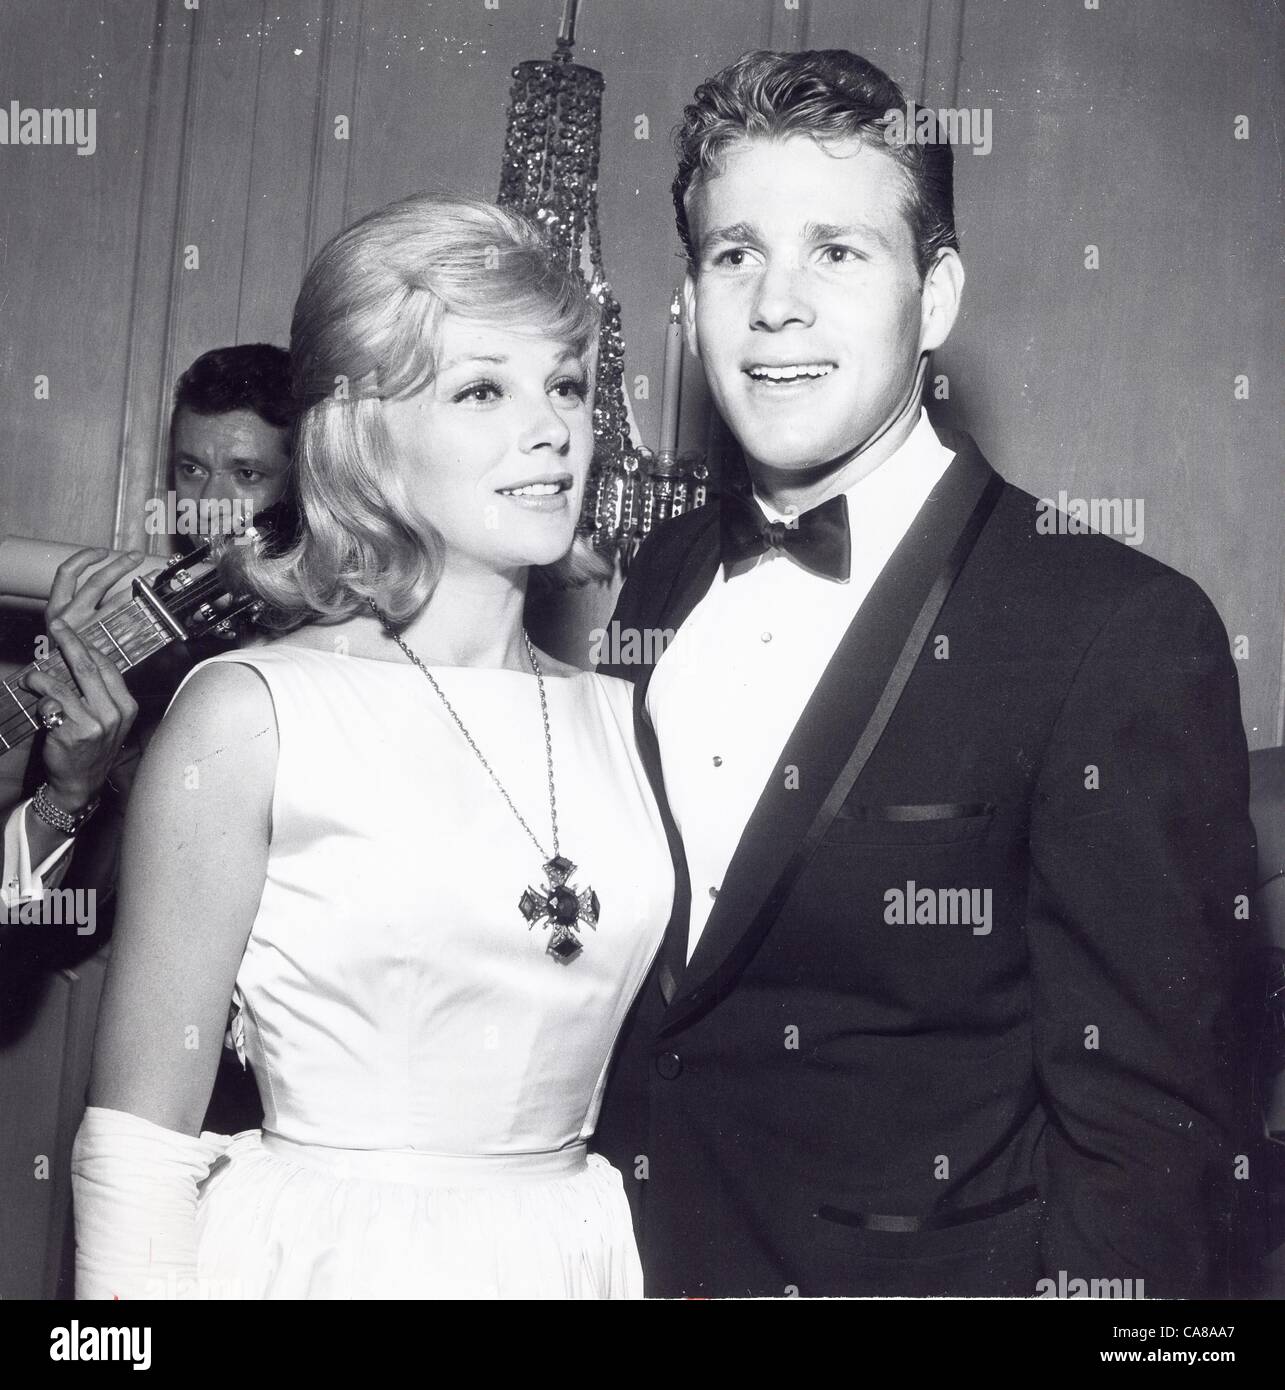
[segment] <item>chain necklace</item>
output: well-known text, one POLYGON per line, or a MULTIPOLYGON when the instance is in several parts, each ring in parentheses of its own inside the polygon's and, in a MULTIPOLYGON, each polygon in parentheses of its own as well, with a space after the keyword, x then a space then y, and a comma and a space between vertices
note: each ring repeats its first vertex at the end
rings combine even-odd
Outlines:
MULTIPOLYGON (((546 951, 565 963, 575 958, 584 947, 576 934, 582 922, 596 929, 601 904, 591 886, 580 891, 568 882, 578 866, 560 854, 551 732, 543 676, 527 631, 523 628, 523 639, 538 688, 545 740, 553 850, 542 866, 548 882, 541 888, 527 886, 517 905, 530 930, 538 922, 553 928, 546 951)), ((428 668, 394 630, 372 598, 369 605, 388 634, 426 679, 542 858, 547 854, 428 668)))

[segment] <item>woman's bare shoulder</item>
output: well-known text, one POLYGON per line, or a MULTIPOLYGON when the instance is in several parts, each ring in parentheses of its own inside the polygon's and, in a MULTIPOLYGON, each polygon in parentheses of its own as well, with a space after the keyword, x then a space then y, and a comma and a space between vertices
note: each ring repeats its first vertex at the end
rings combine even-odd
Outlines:
POLYGON ((203 663, 191 673, 172 701, 155 737, 165 736, 171 744, 189 744, 194 741, 222 744, 229 742, 239 745, 249 740, 260 740, 265 732, 276 733, 275 712, 266 680, 248 663, 234 660, 217 660, 203 663))
POLYGON ((280 745, 272 697, 261 675, 241 662, 217 660, 202 664, 190 674, 150 739, 138 770, 129 803, 130 824, 147 824, 152 840, 201 838, 217 827, 223 849, 231 853, 234 834, 249 836, 244 844, 266 843, 270 834, 270 806, 280 745), (200 788, 200 797, 190 795, 193 788, 200 788))

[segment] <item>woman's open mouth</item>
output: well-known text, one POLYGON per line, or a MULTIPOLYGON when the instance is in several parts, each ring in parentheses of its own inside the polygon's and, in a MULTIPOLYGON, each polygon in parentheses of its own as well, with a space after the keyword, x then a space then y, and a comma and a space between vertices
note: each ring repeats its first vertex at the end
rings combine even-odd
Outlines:
POLYGON ((509 499, 529 509, 549 511, 566 509, 567 499, 573 484, 571 474, 558 474, 525 480, 507 488, 498 489, 498 494, 509 499))

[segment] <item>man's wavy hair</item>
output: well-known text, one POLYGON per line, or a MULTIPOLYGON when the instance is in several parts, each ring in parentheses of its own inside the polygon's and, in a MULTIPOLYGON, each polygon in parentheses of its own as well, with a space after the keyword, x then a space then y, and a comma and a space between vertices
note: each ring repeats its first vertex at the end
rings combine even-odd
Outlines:
POLYGON ((255 343, 216 348, 201 354, 180 376, 175 388, 173 416, 186 409, 200 416, 216 415, 249 409, 274 428, 293 429, 298 413, 292 391, 289 355, 284 349, 271 344, 255 343))
MULTIPOLYGON (((906 112, 906 100, 897 82, 867 60, 844 49, 781 53, 761 50, 745 54, 698 87, 673 135, 678 169, 672 188, 678 231, 694 272, 700 252, 688 218, 691 194, 705 178, 718 173, 727 146, 742 138, 780 138, 803 133, 819 141, 855 137, 893 158, 906 178, 905 210, 913 237, 918 271, 922 280, 942 248, 958 249, 953 202, 953 156, 949 141, 937 139, 921 144, 912 139, 894 140, 889 124, 890 112, 906 112)), ((932 135, 941 135, 934 118, 932 135)))
MULTIPOLYGON (((373 598, 396 626, 410 622, 428 602, 441 569, 442 541, 414 508, 394 451, 380 402, 413 396, 430 384, 436 374, 440 325, 446 313, 537 333, 568 344, 585 364, 591 382, 596 364, 599 309, 575 274, 557 262, 533 224, 483 201, 448 195, 418 194, 373 212, 334 237, 313 260, 296 301, 291 328, 290 356, 295 398, 302 411, 296 430, 293 465, 303 520, 296 543, 275 556, 261 543, 228 545, 221 559, 229 586, 263 601, 258 626, 281 634, 313 621, 335 622, 366 610, 373 598)), ((543 570, 556 582, 571 583, 602 575, 601 562, 578 537, 569 555, 543 570)))

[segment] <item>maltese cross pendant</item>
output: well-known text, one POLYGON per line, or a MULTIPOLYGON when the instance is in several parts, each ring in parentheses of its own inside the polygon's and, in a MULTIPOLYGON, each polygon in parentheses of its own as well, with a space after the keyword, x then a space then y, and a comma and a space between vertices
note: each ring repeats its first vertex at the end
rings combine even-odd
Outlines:
POLYGON ((540 889, 528 886, 521 898, 518 906, 530 929, 538 923, 553 929, 546 950, 561 962, 566 963, 575 958, 584 947, 577 934, 581 923, 596 929, 600 910, 598 897, 590 886, 580 891, 566 881, 576 872, 577 865, 558 854, 543 866, 548 883, 540 889))

